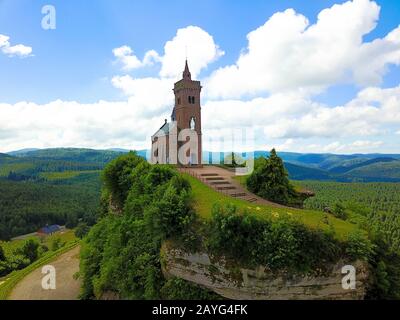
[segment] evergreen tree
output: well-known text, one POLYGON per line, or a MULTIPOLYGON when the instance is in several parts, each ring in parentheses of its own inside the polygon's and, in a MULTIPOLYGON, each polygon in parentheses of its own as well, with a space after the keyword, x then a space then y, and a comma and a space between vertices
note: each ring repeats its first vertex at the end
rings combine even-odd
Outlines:
POLYGON ((282 159, 276 153, 275 149, 271 149, 270 155, 267 159, 263 158, 257 160, 255 164, 255 169, 248 179, 247 184, 249 190, 268 200, 286 205, 289 201, 291 196, 295 193, 294 189, 290 183, 288 178, 288 174, 284 166, 282 159))

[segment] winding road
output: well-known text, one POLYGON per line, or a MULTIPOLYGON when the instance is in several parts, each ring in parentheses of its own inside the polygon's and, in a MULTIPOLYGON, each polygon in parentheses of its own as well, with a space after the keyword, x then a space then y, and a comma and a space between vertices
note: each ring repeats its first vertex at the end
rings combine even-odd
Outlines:
POLYGON ((9 298, 11 300, 77 300, 80 290, 80 281, 75 279, 73 275, 79 271, 79 255, 80 247, 78 246, 63 254, 47 265, 54 266, 56 273, 56 289, 52 290, 53 289, 46 290, 42 288, 42 280, 45 274, 42 274, 42 267, 35 270, 19 282, 12 292, 9 298))

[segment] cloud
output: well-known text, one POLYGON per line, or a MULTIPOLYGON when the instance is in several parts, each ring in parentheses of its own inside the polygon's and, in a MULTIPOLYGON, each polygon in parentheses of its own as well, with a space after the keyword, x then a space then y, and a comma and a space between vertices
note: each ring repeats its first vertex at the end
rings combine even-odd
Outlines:
POLYGON ((161 69, 159 75, 162 78, 176 78, 180 76, 184 66, 184 62, 187 56, 189 60, 191 72, 193 77, 197 77, 202 69, 206 68, 211 62, 213 62, 223 55, 224 53, 214 41, 213 37, 201 28, 196 26, 187 26, 189 27, 178 29, 173 39, 167 41, 164 47, 164 55, 160 56, 154 49, 146 52, 142 61, 137 57, 129 46, 125 45, 121 47, 113 49, 113 54, 122 65, 123 69, 127 71, 151 65, 157 62, 161 63, 161 69))
POLYGON ((10 37, 5 35, 0 34, 0 50, 5 54, 11 57, 13 56, 26 57, 31 55, 32 53, 32 49, 31 47, 20 44, 19 44, 12 46, 11 45, 9 41, 10 37))
POLYGON ((129 75, 123 76, 116 76, 112 78, 112 83, 115 87, 120 89, 127 95, 132 106, 136 111, 144 116, 156 115, 167 111, 172 112, 172 108, 174 101, 174 97, 172 91, 173 81, 172 79, 148 78, 141 78, 137 79, 133 78, 129 75))
MULTIPOLYGON (((398 147, 393 143, 389 146, 378 136, 393 138, 393 133, 400 127, 400 86, 388 89, 368 88, 360 92, 357 97, 344 105, 331 108, 305 99, 298 95, 275 95, 268 98, 259 98, 248 101, 209 101, 203 105, 203 136, 206 149, 208 140, 220 136, 230 136, 231 129, 250 128, 254 131, 256 140, 253 148, 268 149, 275 147, 279 150, 317 152, 343 152, 374 151, 386 146, 394 152, 398 147)), ((78 102, 57 100, 49 103, 40 105, 28 102, 22 102, 15 104, 0 104, 0 135, 2 152, 28 147, 57 147, 61 146, 103 148, 117 147, 132 148, 149 148, 150 137, 170 114, 172 105, 163 98, 144 91, 141 95, 132 96, 125 101, 117 102, 101 101, 91 104, 82 104, 78 102)), ((152 82, 148 87, 165 86, 165 96, 171 98, 170 83, 161 81, 157 84, 152 82)), ((139 81, 139 87, 134 91, 141 92, 140 86, 144 83, 139 81)))
POLYGON ((142 61, 139 60, 135 54, 134 56, 133 50, 128 46, 125 45, 118 48, 113 49, 113 53, 119 63, 122 64, 123 70, 129 71, 135 69, 140 68, 154 64, 156 62, 160 61, 160 58, 157 52, 153 50, 147 51, 142 61))
POLYGON ((185 59, 186 51, 190 64, 190 69, 193 77, 197 77, 202 69, 206 68, 209 63, 213 62, 223 55, 225 54, 214 41, 212 36, 202 29, 196 26, 189 26, 178 30, 174 38, 166 43, 164 47, 164 55, 162 58, 162 67, 160 73, 160 77, 171 77, 173 78, 181 75, 183 65, 182 63, 185 59))
POLYGON ((206 94, 212 98, 239 98, 245 95, 253 95, 286 91, 299 91, 305 94, 313 94, 318 93, 332 85, 340 83, 354 83, 365 86, 378 85, 381 81, 388 64, 400 64, 400 26, 381 39, 377 39, 369 43, 363 42, 363 37, 372 31, 376 26, 380 10, 379 6, 374 2, 369 0, 355 0, 339 4, 320 12, 316 23, 311 25, 307 18, 291 9, 276 13, 261 26, 247 35, 248 45, 239 57, 235 64, 226 66, 214 71, 205 84, 206 94))
POLYGON ((373 87, 364 89, 358 93, 357 97, 342 106, 331 107, 315 102, 308 98, 304 98, 301 94, 276 94, 266 98, 257 98, 247 101, 236 100, 208 101, 203 107, 204 127, 211 129, 217 129, 223 127, 247 127, 262 128, 266 137, 279 139, 353 137, 358 136, 373 136, 386 133, 389 127, 398 127, 400 123, 400 86, 393 88, 384 89, 373 87))
POLYGON ((68 146, 75 147, 101 148, 120 147, 131 149, 136 148, 147 148, 155 124, 160 123, 163 115, 159 114, 156 118, 150 117, 143 117, 140 112, 131 101, 113 102, 101 101, 91 104, 82 104, 78 102, 57 100, 46 104, 40 105, 28 102, 20 102, 16 104, 0 104, 0 137, 1 141, 0 152, 4 152, 27 147, 47 148, 52 147, 64 147, 68 146))

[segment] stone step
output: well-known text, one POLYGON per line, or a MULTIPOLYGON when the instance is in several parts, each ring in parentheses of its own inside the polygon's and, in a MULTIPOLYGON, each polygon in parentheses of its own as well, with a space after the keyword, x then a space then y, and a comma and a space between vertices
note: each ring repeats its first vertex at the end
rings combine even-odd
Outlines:
POLYGON ((259 199, 255 198, 250 198, 245 200, 247 200, 247 201, 252 203, 257 201, 259 199))
POLYGON ((221 187, 216 187, 217 190, 234 190, 237 188, 234 186, 225 186, 221 187))
POLYGON ((245 193, 231 193, 233 194, 228 194, 231 196, 236 198, 237 197, 244 197, 248 195, 245 193))
POLYGON ((209 177, 218 176, 218 174, 216 173, 202 173, 204 174, 200 174, 200 176, 205 177, 209 177))
POLYGON ((225 178, 221 177, 215 176, 217 177, 209 177, 205 178, 205 180, 210 181, 216 181, 225 180, 223 179, 225 178))

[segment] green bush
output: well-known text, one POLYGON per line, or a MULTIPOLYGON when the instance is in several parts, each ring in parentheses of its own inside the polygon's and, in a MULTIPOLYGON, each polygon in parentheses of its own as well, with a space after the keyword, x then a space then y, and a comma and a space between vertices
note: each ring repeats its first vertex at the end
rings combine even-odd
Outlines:
POLYGON ((95 297, 99 298, 106 292, 110 291, 118 294, 121 299, 159 299, 164 280, 161 271, 160 257, 161 241, 171 236, 183 239, 187 236, 187 228, 194 218, 194 212, 190 204, 190 184, 183 178, 172 167, 164 165, 150 165, 133 153, 116 159, 107 166, 103 175, 105 182, 105 188, 102 195, 110 195, 113 201, 117 200, 122 210, 122 215, 106 215, 93 227, 84 239, 81 254, 81 272, 83 279, 81 298, 86 299, 95 297))
POLYGON ((202 288, 189 282, 179 278, 172 278, 167 280, 161 289, 161 295, 162 299, 171 300, 216 300, 221 299, 221 297, 210 291, 202 288))
POLYGON ((88 233, 90 229, 88 225, 86 223, 80 222, 82 223, 79 223, 74 232, 74 233, 76 237, 81 239, 88 233))
POLYGON ((368 261, 372 256, 374 252, 374 248, 375 246, 368 240, 366 240, 365 235, 360 232, 352 232, 354 233, 350 233, 348 237, 347 242, 346 254, 354 259, 362 259, 366 261, 368 261))
POLYGON ((260 219, 244 211, 240 213, 234 205, 215 205, 213 209, 209 232, 208 247, 211 251, 228 256, 245 264, 249 264, 254 267, 258 265, 262 265, 272 270, 286 269, 295 272, 306 273, 325 268, 328 263, 332 263, 345 256, 355 259, 368 259, 372 252, 372 245, 364 235, 356 234, 351 237, 348 243, 342 243, 335 239, 332 233, 320 230, 312 230, 291 218, 287 217, 260 219))
POLYGON ((124 202, 131 187, 133 182, 131 174, 134 168, 139 164, 146 161, 135 153, 137 152, 129 152, 128 154, 120 156, 112 161, 107 165, 103 171, 102 176, 104 183, 106 187, 110 193, 115 204, 122 208, 124 202))
POLYGON ((288 175, 281 158, 277 156, 275 149, 273 149, 268 158, 261 157, 255 160, 255 165, 254 170, 251 175, 247 178, 246 183, 249 190, 264 198, 277 203, 284 204, 290 204, 292 198, 296 196, 294 188, 289 182, 288 175))
POLYGON ((40 246, 39 242, 33 239, 26 240, 22 247, 18 249, 16 253, 21 255, 30 261, 30 263, 34 262, 38 257, 39 253, 39 246, 40 246))

